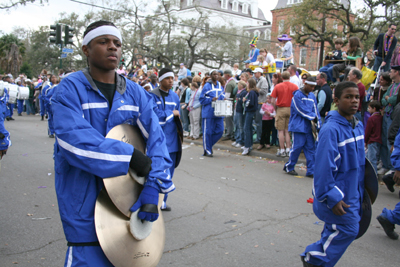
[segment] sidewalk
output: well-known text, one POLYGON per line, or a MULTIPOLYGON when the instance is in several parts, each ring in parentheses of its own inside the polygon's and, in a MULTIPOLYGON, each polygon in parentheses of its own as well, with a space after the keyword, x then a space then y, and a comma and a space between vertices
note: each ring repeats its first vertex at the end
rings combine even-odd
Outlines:
MULTIPOLYGON (((273 145, 270 149, 264 148, 260 150, 256 149, 258 145, 258 144, 254 145, 253 144, 253 149, 248 156, 252 156, 265 158, 278 161, 284 161, 284 162, 288 160, 288 156, 284 158, 276 156, 276 154, 278 147, 273 145)), ((222 137, 214 146, 213 148, 215 149, 226 150, 230 152, 239 153, 243 151, 239 148, 233 147, 231 144, 234 142, 230 140, 225 141, 221 141, 222 137)), ((203 145, 202 140, 202 138, 195 140, 188 139, 187 137, 184 137, 184 142, 202 146, 203 145)), ((303 153, 301 153, 299 158, 297 164, 301 164, 302 162, 305 166, 306 164, 306 160, 303 153)), ((242 156, 245 157, 247 156, 242 156)))

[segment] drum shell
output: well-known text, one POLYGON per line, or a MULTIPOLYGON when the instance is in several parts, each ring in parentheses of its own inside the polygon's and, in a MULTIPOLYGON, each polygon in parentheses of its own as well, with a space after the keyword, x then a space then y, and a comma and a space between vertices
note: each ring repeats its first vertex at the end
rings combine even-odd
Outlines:
POLYGON ((29 99, 29 88, 27 87, 20 87, 18 88, 18 92, 17 99, 20 100, 24 100, 29 99))
POLYGON ((18 85, 10 84, 8 88, 8 92, 9 98, 8 103, 13 104, 16 102, 18 93, 18 85))
POLYGON ((218 100, 214 102, 214 115, 218 117, 227 116, 232 116, 233 114, 233 105, 231 101, 227 100, 218 100))

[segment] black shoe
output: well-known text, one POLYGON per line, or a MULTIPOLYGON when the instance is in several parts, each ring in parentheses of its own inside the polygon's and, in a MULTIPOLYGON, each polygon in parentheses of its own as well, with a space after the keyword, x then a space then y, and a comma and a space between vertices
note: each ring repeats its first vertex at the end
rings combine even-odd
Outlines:
POLYGON ((205 153, 204 155, 203 153, 203 156, 208 157, 214 157, 212 156, 214 155, 210 154, 205 153))
POLYGON ((48 115, 46 113, 45 118, 48 119, 48 115))
POLYGON ((308 175, 305 176, 309 178, 314 178, 314 175, 312 174, 308 175))
POLYGON ((41 116, 41 121, 44 121, 44 116, 41 116))
POLYGON ((390 192, 394 192, 395 191, 394 187, 395 183, 393 180, 394 173, 391 173, 391 174, 383 176, 383 178, 382 179, 385 184, 390 192))
POLYGON ((11 121, 16 120, 14 118, 10 117, 9 120, 13 120, 11 121))
POLYGON ((165 208, 161 208, 161 211, 171 211, 172 210, 170 206, 166 205, 166 207, 165 208))
POLYGON ((49 138, 54 138, 55 137, 54 134, 51 134, 50 136, 49 134, 49 138))
POLYGON ((301 256, 301 260, 303 264, 303 267, 319 267, 316 265, 310 264, 312 263, 305 262, 304 257, 305 256, 301 256))
POLYGON ((293 170, 289 172, 285 172, 288 174, 295 176, 299 175, 298 174, 295 170, 293 170))
POLYGON ((388 237, 394 240, 396 240, 400 237, 399 236, 395 231, 394 233, 395 225, 393 224, 386 218, 381 215, 380 214, 377 218, 377 219, 383 228, 385 232, 388 237))
POLYGON ((22 116, 22 114, 20 113, 18 113, 18 116, 22 116))
POLYGON ((9 121, 10 119, 10 117, 6 117, 6 120, 9 121))

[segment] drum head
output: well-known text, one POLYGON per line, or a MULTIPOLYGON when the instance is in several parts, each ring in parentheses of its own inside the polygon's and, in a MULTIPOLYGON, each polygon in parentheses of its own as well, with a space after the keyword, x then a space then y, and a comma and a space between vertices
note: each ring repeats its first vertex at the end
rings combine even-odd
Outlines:
POLYGON ((365 163, 365 167, 364 184, 365 190, 368 194, 371 200, 371 203, 374 204, 378 194, 379 185, 378 184, 378 177, 372 165, 368 159, 366 157, 365 163))
MULTIPOLYGON (((138 177, 133 170, 129 169, 129 173, 121 176, 103 179, 104 184, 109 196, 115 205, 125 216, 129 218, 131 213, 129 210, 136 201, 142 189, 142 184, 144 184, 144 177, 138 177)), ((144 153, 145 151, 145 145, 144 140, 139 129, 130 125, 125 124, 119 125, 110 130, 106 137, 112 139, 119 140, 132 145, 137 149, 144 153)))
POLYGON ((361 219, 359 223, 359 232, 356 238, 357 239, 364 235, 367 230, 368 229, 371 222, 372 212, 371 201, 369 195, 365 190, 364 193, 364 194, 362 206, 362 214, 361 219))
MULTIPOLYGON (((152 229, 150 235, 143 240, 139 241, 133 237, 130 231, 130 219, 126 217, 116 208, 104 188, 100 193, 97 199, 95 209, 95 221, 96 233, 101 247, 107 257, 114 266, 125 267, 139 266, 144 267, 148 267, 157 266, 162 256, 165 242, 165 231, 163 219, 161 211, 159 209, 159 217, 156 221, 152 223, 152 229)), ((160 195, 159 202, 159 208, 161 206, 163 195, 160 195)))

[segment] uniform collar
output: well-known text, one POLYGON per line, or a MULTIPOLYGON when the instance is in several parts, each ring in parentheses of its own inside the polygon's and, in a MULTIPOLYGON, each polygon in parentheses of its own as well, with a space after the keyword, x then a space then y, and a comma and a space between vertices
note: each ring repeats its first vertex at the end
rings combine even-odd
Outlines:
MULTIPOLYGON (((126 81, 124 77, 120 75, 115 72, 116 78, 116 91, 117 91, 122 95, 126 90, 126 81)), ((88 81, 93 89, 96 91, 98 91, 98 89, 91 76, 89 72, 89 68, 83 68, 82 71, 88 81)))

